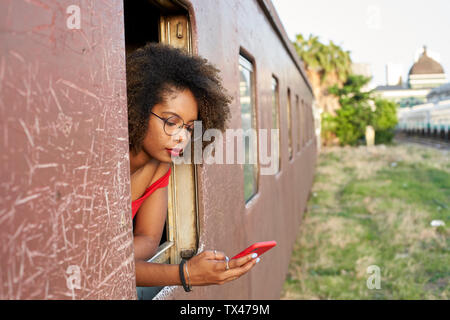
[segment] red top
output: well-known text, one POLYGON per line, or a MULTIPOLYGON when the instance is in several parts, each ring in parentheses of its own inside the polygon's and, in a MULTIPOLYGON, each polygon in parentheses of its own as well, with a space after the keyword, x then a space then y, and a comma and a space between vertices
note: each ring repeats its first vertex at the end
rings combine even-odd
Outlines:
POLYGON ((133 220, 135 216, 140 207, 146 198, 151 195, 154 191, 160 188, 166 187, 168 185, 171 171, 171 170, 170 166, 169 169, 167 173, 156 181, 148 188, 146 190, 142 196, 138 199, 134 201, 132 201, 132 218, 133 220))

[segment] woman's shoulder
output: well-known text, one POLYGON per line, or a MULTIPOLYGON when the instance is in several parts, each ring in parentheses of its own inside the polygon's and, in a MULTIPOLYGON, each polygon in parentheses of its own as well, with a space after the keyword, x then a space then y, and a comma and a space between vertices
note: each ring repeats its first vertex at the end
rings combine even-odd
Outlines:
POLYGON ((151 163, 147 164, 140 170, 136 173, 131 176, 131 187, 132 201, 133 201, 141 197, 144 193, 152 184, 165 175, 168 171, 170 167, 170 163, 164 163, 160 162, 159 164, 151 163))
POLYGON ((170 163, 160 162, 154 170, 154 173, 150 176, 152 176, 149 180, 148 186, 146 187, 149 187, 155 182, 165 175, 167 175, 166 174, 170 168, 171 164, 170 163))

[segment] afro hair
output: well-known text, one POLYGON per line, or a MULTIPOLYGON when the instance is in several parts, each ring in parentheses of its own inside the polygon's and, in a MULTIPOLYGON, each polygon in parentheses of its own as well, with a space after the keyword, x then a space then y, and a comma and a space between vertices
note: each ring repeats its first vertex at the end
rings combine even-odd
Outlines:
MULTIPOLYGON (((163 103, 168 95, 176 91, 188 89, 192 92, 197 102, 199 110, 199 119, 202 123, 203 131, 213 128, 225 131, 230 115, 230 109, 231 97, 227 95, 217 69, 205 59, 198 56, 192 56, 180 49, 158 43, 148 43, 127 56, 126 64, 128 110, 128 118, 130 151, 136 154, 141 150, 143 140, 147 131, 148 121, 152 107, 159 103, 163 103)), ((203 148, 209 143, 204 142, 203 148)))

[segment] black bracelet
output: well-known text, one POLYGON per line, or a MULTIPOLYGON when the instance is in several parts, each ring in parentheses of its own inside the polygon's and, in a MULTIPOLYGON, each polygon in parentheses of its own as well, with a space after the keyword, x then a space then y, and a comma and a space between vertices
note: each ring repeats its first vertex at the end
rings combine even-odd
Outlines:
POLYGON ((183 270, 184 265, 186 262, 185 258, 184 260, 183 258, 179 266, 179 273, 181 282, 183 287, 186 292, 190 292, 191 290, 191 289, 186 283, 186 282, 183 270))

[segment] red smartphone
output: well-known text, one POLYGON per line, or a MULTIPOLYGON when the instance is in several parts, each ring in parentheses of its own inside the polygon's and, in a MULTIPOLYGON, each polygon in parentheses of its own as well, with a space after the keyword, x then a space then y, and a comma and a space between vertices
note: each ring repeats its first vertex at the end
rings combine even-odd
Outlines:
POLYGON ((258 242, 252 245, 238 254, 232 258, 230 259, 236 259, 252 253, 257 253, 258 257, 270 249, 276 246, 276 241, 266 241, 264 242, 258 242))

